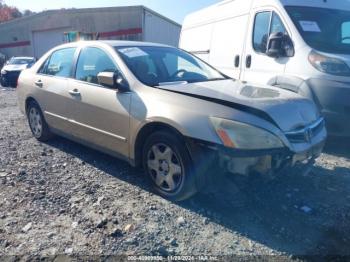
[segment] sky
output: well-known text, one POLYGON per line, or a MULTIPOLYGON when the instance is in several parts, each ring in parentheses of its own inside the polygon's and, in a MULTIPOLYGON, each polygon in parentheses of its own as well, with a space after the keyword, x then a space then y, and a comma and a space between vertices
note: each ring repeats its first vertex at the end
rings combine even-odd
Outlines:
POLYGON ((32 11, 39 12, 43 10, 67 8, 78 8, 101 7, 123 6, 134 5, 143 5, 175 21, 181 24, 186 15, 192 12, 208 6, 215 3, 220 2, 220 0, 30 0, 32 1, 24 0, 4 0, 5 3, 10 6, 14 6, 22 11, 28 9, 32 11))

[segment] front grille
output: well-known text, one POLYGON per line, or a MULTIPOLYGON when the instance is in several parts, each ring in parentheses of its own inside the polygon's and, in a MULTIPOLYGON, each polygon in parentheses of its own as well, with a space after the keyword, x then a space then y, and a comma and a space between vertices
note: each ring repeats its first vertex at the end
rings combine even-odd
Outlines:
POLYGON ((19 76, 21 72, 22 71, 7 71, 6 77, 14 77, 15 78, 19 76))
POLYGON ((286 136, 288 140, 292 143, 307 143, 309 142, 323 130, 325 126, 325 122, 323 118, 322 118, 310 125, 301 129, 285 133, 286 136))

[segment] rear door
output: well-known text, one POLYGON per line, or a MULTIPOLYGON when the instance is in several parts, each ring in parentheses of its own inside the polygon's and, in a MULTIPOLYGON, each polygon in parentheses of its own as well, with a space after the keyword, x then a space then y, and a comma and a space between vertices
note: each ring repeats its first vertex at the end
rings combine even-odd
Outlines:
POLYGON ((129 151, 127 142, 129 138, 129 110, 131 98, 131 93, 123 93, 119 92, 115 89, 108 88, 103 86, 98 83, 97 75, 101 72, 113 72, 119 69, 114 60, 107 51, 97 47, 86 47, 81 50, 77 63, 75 78, 70 81, 69 86, 71 92, 75 93, 77 100, 76 106, 72 116, 75 126, 75 130, 81 138, 95 145, 111 151, 119 153, 122 157, 128 157, 129 151))
POLYGON ((280 58, 271 58, 266 55, 267 43, 270 34, 279 32, 288 33, 280 16, 275 11, 263 9, 265 10, 253 10, 252 19, 250 28, 251 28, 250 32, 247 37, 247 42, 243 66, 244 70, 241 79, 250 82, 256 82, 264 84, 267 84, 273 77, 284 74, 285 68, 289 58, 284 57, 280 58))
POLYGON ((36 97, 48 123, 53 128, 68 133, 72 133, 73 129, 72 124, 67 121, 70 117, 72 111, 74 111, 76 99, 68 92, 70 91, 69 84, 69 79, 72 75, 74 59, 76 52, 76 48, 65 48, 63 49, 57 50, 52 53, 42 66, 33 80, 33 85, 37 87, 36 97))

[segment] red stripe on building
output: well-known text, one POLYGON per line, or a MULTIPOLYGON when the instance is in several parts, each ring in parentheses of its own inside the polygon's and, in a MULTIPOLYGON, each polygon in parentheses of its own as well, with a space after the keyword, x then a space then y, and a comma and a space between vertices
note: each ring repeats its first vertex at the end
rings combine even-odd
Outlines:
POLYGON ((8 43, 0 44, 0 48, 10 48, 14 47, 29 46, 31 45, 31 42, 29 41, 21 41, 23 42, 18 42, 8 43))
POLYGON ((133 29, 117 30, 119 31, 103 32, 99 33, 99 36, 102 37, 109 37, 116 36, 129 35, 138 34, 142 33, 142 28, 131 28, 133 29))

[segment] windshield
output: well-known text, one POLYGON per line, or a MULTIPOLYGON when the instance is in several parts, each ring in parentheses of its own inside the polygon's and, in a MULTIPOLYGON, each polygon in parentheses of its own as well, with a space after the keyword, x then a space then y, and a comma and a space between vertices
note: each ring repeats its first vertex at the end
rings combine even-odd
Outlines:
POLYGON ((287 6, 286 9, 290 16, 306 43, 311 47, 317 50, 329 53, 346 54, 350 54, 350 11, 310 7, 305 7, 287 6))
POLYGON ((146 85, 151 86, 156 86, 179 83, 192 83, 227 79, 223 75, 197 58, 185 52, 178 49, 169 47, 139 46, 135 47, 116 47, 116 50, 130 69, 139 80, 146 85))
POLYGON ((34 61, 33 59, 19 58, 12 58, 9 62, 10 65, 20 65, 33 63, 34 61))

